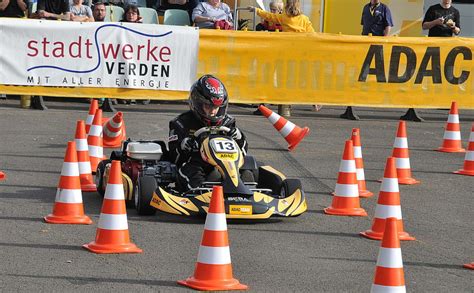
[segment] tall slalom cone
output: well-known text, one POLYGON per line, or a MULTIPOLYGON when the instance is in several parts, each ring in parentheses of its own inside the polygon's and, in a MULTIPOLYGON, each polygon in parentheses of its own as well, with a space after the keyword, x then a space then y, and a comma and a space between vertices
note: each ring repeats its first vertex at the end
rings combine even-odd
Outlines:
POLYGON ((91 167, 88 148, 87 139, 85 131, 85 124, 83 120, 78 120, 76 124, 75 143, 76 143, 78 160, 81 186, 81 190, 85 192, 93 192, 97 191, 97 189, 92 176, 91 167))
POLYGON ((382 240, 386 223, 386 219, 390 218, 394 218, 396 219, 398 235, 400 240, 415 240, 415 238, 411 236, 406 232, 404 231, 400 201, 399 187, 397 178, 397 174, 395 166, 395 158, 389 157, 387 160, 386 165, 377 203, 373 224, 371 229, 360 233, 364 237, 375 240, 382 240))
POLYGON ((408 139, 407 141, 406 121, 399 121, 399 124, 396 137, 394 142, 392 155, 395 159, 396 163, 396 167, 398 179, 398 184, 410 185, 417 184, 421 182, 411 177, 412 176, 409 156, 408 139))
POLYGON ((385 227, 385 231, 379 252, 377 260, 375 275, 373 284, 371 290, 372 293, 399 293, 406 292, 402 256, 400 244, 397 231, 397 218, 388 218, 385 227))
POLYGON ((466 268, 473 270, 474 270, 474 262, 473 262, 469 264, 464 264, 463 267, 466 268))
POLYGON ((290 151, 294 150, 301 141, 309 132, 309 128, 307 127, 301 128, 264 106, 259 104, 259 109, 262 114, 266 117, 285 139, 289 143, 288 148, 290 151))
POLYGON ((86 121, 86 127, 85 125, 86 134, 88 134, 91 127, 92 123, 94 119, 95 114, 97 110, 98 109, 99 109, 98 105, 98 101, 94 99, 91 99, 91 103, 90 103, 88 115, 86 121))
POLYGON ((443 152, 463 152, 466 150, 462 148, 461 134, 460 129, 459 116, 458 112, 457 103, 453 100, 451 107, 445 129, 442 146, 436 150, 443 152))
POLYGON ((87 138, 88 147, 91 166, 92 172, 95 173, 97 166, 102 159, 103 161, 103 141, 102 134, 103 130, 101 121, 102 119, 102 110, 97 109, 94 119, 87 138))
POLYGON ((471 132, 469 138, 469 142, 468 149, 465 156, 464 164, 463 169, 453 172, 456 174, 474 176, 474 122, 472 125, 471 132))
POLYGON ((56 195, 55 203, 53 209, 53 213, 46 216, 44 219, 47 223, 62 224, 91 224, 92 220, 84 214, 84 210, 83 206, 79 175, 79 169, 75 142, 68 142, 66 152, 56 195))
POLYGON ((330 215, 349 216, 367 216, 366 212, 360 205, 356 172, 356 167, 354 158, 353 141, 348 139, 345 143, 344 153, 340 164, 338 177, 332 203, 330 207, 324 209, 325 213, 330 215))
POLYGON ((95 241, 83 245, 83 247, 95 253, 103 254, 120 253, 140 253, 143 251, 130 241, 123 185, 122 186, 121 165, 120 161, 113 161, 108 182, 106 188, 97 230, 95 241))
POLYGON ((228 238, 222 186, 214 186, 205 225, 194 274, 193 276, 183 280, 178 281, 178 284, 199 290, 213 291, 218 290, 247 290, 248 286, 241 284, 238 280, 233 278, 228 238))
POLYGON ((103 146, 106 148, 116 148, 121 147, 122 141, 126 139, 126 130, 122 112, 117 112, 114 117, 104 124, 103 129, 103 146))
POLYGON ((353 143, 354 155, 355 162, 356 168, 357 179, 359 191, 359 197, 364 198, 372 197, 374 194, 368 190, 367 191, 365 179, 364 166, 362 154, 362 149, 360 137, 360 132, 359 128, 353 128, 352 131, 351 139, 353 143))

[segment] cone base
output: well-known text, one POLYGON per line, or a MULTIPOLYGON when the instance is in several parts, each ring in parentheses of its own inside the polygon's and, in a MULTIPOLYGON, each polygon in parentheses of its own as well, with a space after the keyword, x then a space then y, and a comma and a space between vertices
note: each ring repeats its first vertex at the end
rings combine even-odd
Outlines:
POLYGON ((447 148, 441 147, 436 150, 436 151, 443 152, 453 153, 456 152, 465 152, 465 149, 463 148, 447 148))
POLYGON ((418 184, 421 182, 413 178, 409 177, 406 178, 398 178, 398 183, 400 184, 407 185, 411 185, 418 184))
POLYGON ((4 180, 6 177, 4 173, 2 172, 0 172, 0 180, 4 180))
POLYGON ((43 218, 45 222, 53 224, 78 224, 89 225, 93 223, 91 219, 87 216, 83 215, 84 216, 58 216, 51 214, 49 214, 43 218))
POLYGON ((128 253, 142 253, 143 251, 142 249, 138 248, 135 244, 131 243, 117 244, 99 244, 94 241, 87 244, 84 244, 82 247, 92 252, 100 254, 105 254, 128 253))
POLYGON ((470 176, 474 176, 474 170, 469 170, 461 169, 457 171, 452 172, 455 174, 466 175, 470 176))
POLYGON ((207 281, 195 279, 194 277, 190 277, 185 280, 181 280, 177 281, 178 284, 202 291, 212 291, 235 290, 247 290, 249 286, 240 283, 237 279, 217 280, 209 280, 207 281))
POLYGON ((338 208, 329 207, 327 208, 325 208, 324 211, 326 214, 340 216, 368 216, 366 211, 364 209, 360 208, 336 209, 338 208))
MULTIPOLYGON (((363 232, 358 233, 362 236, 369 239, 374 240, 382 240, 383 236, 383 233, 377 232, 371 230, 367 230, 363 232)), ((406 232, 398 232, 399 238, 399 240, 404 241, 412 241, 417 240, 415 239, 417 238, 413 237, 406 232)))
POLYGON ((296 147, 308 133, 309 132, 309 128, 308 127, 304 127, 299 134, 296 139, 296 141, 294 141, 291 143, 290 143, 288 147, 289 151, 293 151, 296 147))
POLYGON ((359 197, 364 198, 368 198, 373 196, 374 194, 368 190, 359 190, 359 197))
POLYGON ((81 185, 81 191, 86 192, 96 192, 97 190, 97 188, 95 184, 88 184, 84 185, 81 185))
POLYGON ((463 267, 466 268, 473 270, 474 270, 474 263, 469 263, 471 264, 464 264, 463 267))
POLYGON ((103 147, 104 148, 120 148, 121 146, 121 142, 120 144, 106 145, 104 142, 103 147))

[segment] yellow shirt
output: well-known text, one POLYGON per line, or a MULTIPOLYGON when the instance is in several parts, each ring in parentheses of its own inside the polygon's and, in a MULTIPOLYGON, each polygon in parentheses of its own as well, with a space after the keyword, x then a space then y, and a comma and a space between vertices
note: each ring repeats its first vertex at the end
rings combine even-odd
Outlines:
POLYGON ((283 32, 314 32, 311 22, 308 17, 302 14, 297 16, 291 17, 285 14, 278 14, 267 12, 256 7, 257 15, 265 19, 272 22, 281 24, 283 32))

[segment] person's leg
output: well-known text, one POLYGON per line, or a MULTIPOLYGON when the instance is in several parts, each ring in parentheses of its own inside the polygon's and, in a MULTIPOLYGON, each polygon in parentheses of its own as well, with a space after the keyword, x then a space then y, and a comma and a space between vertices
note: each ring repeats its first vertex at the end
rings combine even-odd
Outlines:
POLYGON ((177 182, 177 186, 180 191, 186 191, 198 187, 205 181, 206 175, 203 167, 195 163, 191 162, 188 162, 183 164, 181 168, 178 171, 177 182))

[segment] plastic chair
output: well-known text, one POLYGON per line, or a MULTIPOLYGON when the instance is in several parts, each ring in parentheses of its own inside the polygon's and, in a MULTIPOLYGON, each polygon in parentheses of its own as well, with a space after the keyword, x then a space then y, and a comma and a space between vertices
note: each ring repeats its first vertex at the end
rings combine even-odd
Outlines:
POLYGON ((123 19, 124 15, 124 10, 123 8, 119 6, 109 5, 110 6, 106 6, 106 15, 104 21, 107 22, 119 22, 123 19))
POLYGON ((188 11, 177 9, 167 9, 164 14, 164 24, 167 25, 189 26, 191 25, 190 23, 188 11))
POLYGON ((157 14, 156 10, 152 8, 142 7, 138 7, 140 14, 140 15, 142 18, 142 23, 147 24, 159 24, 158 14, 157 14))

